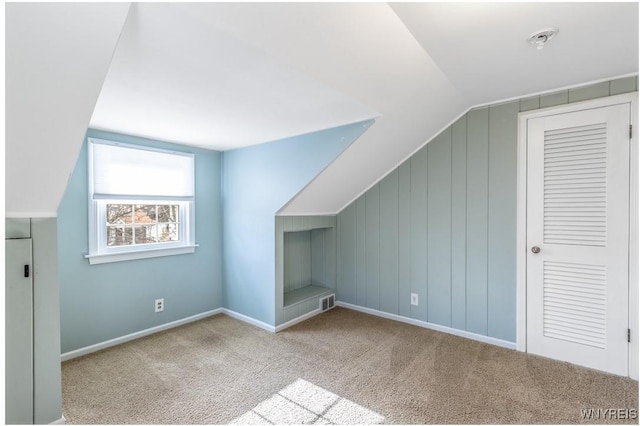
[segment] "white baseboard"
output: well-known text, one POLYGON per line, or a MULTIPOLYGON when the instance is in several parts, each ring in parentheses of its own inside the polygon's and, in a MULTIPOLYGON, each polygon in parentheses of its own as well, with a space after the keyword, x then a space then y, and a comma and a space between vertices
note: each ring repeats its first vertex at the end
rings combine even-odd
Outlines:
MULTIPOLYGON (((224 308, 219 308, 182 319, 133 333, 65 353, 60 356, 62 362, 146 336, 202 319, 214 315, 222 313, 234 318, 272 333, 278 332, 308 319, 321 313, 320 308, 278 326, 273 326, 240 313, 224 308)), ((515 343, 431 323, 384 312, 343 302, 336 301, 336 306, 354 310, 373 315, 426 328, 510 349, 516 349, 515 343)), ((63 418, 51 424, 64 424, 64 416, 63 418)))
POLYGON ((253 318, 225 308, 220 308, 221 313, 223 313, 231 317, 260 328, 267 331, 274 333, 276 332, 276 328, 271 325, 255 319, 253 318))
POLYGON ((312 311, 308 313, 293 319, 287 322, 275 327, 275 332, 278 332, 283 330, 292 326, 308 319, 321 313, 322 313, 321 309, 317 309, 312 311))
POLYGON ((276 327, 226 308, 219 308, 213 310, 147 329, 99 343, 64 353, 61 356, 61 362, 89 354, 104 349, 124 343, 162 331, 173 328, 211 316, 218 314, 225 314, 231 317, 273 333, 289 326, 294 325, 295 321, 299 322, 309 317, 301 317, 284 324, 276 331, 276 327))
POLYGON ((424 321, 409 318, 394 314, 388 313, 373 309, 359 306, 343 302, 336 301, 335 305, 341 307, 358 311, 376 316, 401 322, 429 329, 454 335, 510 349, 516 349, 516 343, 503 340, 466 331, 456 329, 431 323, 424 321))
POLYGON ((82 348, 67 352, 61 355, 61 360, 62 362, 85 355, 133 340, 195 321, 217 314, 224 312, 223 308, 219 308, 213 310, 194 315, 189 317, 178 320, 140 331, 99 343, 82 348))
POLYGON ((66 424, 66 420, 64 416, 61 417, 61 418, 50 423, 48 424, 55 425, 62 425, 66 424))

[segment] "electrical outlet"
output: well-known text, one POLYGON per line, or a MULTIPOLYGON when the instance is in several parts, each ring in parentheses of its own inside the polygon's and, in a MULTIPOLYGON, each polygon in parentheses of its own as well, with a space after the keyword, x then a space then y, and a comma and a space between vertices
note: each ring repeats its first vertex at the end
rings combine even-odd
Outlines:
POLYGON ((418 294, 416 293, 411 293, 411 305, 418 306, 418 294))
POLYGON ((155 311, 156 313, 164 311, 164 300, 163 298, 161 299, 156 299, 155 302, 155 311))

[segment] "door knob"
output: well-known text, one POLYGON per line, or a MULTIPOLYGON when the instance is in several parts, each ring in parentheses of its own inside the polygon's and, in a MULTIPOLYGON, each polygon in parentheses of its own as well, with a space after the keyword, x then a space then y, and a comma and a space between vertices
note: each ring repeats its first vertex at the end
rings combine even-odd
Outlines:
POLYGON ((539 253, 541 251, 540 247, 536 246, 534 246, 531 248, 531 252, 535 254, 539 253))

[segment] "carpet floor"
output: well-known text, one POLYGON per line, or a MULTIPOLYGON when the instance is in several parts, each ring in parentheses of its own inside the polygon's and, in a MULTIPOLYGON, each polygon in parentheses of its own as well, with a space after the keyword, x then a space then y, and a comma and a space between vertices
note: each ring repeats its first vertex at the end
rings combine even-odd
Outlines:
POLYGON ((638 382, 591 370, 341 308, 336 308, 274 335, 224 315, 218 315, 62 363, 63 411, 68 424, 283 424, 288 423, 303 424, 383 424, 610 423, 638 423, 638 419, 619 419, 638 413, 638 382), (593 409, 591 419, 583 419, 583 410, 593 409))

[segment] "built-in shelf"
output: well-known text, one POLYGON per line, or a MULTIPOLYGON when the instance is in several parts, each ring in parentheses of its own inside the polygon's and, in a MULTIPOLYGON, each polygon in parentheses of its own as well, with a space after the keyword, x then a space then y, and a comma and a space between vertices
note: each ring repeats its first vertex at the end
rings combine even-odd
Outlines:
POLYGON ((307 286, 303 287, 284 293, 284 307, 288 306, 308 300, 326 294, 331 293, 336 291, 331 288, 324 287, 317 284, 312 284, 307 286))
POLYGON ((337 271, 336 240, 336 216, 276 216, 276 325, 281 325, 303 316, 318 309, 321 298, 336 292, 337 271))

